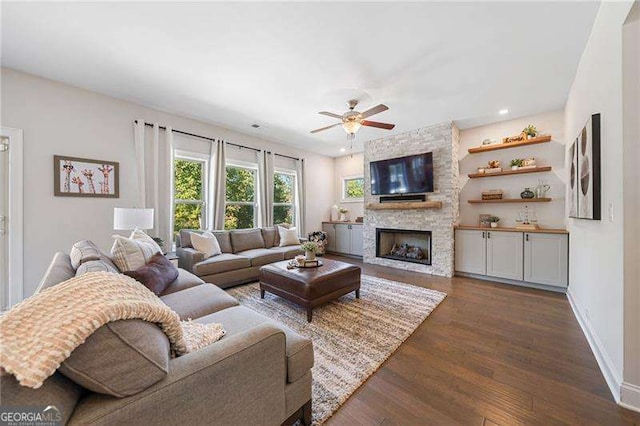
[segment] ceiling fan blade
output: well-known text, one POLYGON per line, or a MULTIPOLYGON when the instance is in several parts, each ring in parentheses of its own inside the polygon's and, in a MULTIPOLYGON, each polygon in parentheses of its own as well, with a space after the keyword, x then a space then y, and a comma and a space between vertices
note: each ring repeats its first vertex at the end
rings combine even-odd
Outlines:
POLYGON ((374 115, 387 110, 389 109, 386 105, 382 104, 379 105, 374 107, 367 110, 361 114, 362 118, 366 118, 370 116, 374 115))
POLYGON ((321 128, 317 129, 311 131, 311 133, 316 133, 322 131, 338 126, 342 124, 343 123, 337 123, 335 124, 321 128))
POLYGON ((360 123, 364 126, 374 127, 379 128, 390 130, 394 128, 395 124, 384 123, 380 122, 370 121, 364 120, 360 123))
POLYGON ((328 116, 342 120, 342 115, 339 115, 334 113, 323 111, 318 113, 324 115, 328 116))

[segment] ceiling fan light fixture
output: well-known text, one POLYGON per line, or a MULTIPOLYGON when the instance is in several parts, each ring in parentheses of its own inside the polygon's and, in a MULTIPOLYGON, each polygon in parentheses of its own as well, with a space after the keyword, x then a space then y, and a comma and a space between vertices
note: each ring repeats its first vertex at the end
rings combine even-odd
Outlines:
POLYGON ((346 121, 341 124, 343 128, 347 134, 354 134, 359 130, 362 125, 359 121, 346 121))

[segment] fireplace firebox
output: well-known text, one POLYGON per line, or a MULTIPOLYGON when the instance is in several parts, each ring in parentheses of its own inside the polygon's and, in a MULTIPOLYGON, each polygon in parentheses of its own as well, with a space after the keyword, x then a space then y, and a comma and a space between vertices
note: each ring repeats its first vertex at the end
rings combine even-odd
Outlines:
POLYGON ((427 265, 431 265, 432 254, 431 249, 432 248, 431 239, 432 235, 431 231, 424 231, 399 229, 376 228, 376 257, 427 265))

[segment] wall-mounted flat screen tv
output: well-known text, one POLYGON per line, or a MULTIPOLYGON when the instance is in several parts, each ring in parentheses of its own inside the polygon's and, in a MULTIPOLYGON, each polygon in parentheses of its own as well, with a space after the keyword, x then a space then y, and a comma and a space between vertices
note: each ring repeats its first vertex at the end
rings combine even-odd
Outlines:
POLYGON ((405 194, 422 193, 433 192, 433 171, 432 152, 372 162, 370 163, 371 189, 372 195, 382 195, 405 194))

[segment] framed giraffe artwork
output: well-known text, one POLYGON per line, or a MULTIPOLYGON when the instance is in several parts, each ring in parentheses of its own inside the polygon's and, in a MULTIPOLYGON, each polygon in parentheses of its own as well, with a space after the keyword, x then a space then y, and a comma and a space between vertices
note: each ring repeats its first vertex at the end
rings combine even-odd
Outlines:
POLYGON ((119 198, 119 163, 117 162, 54 155, 54 196, 113 198, 119 198))

